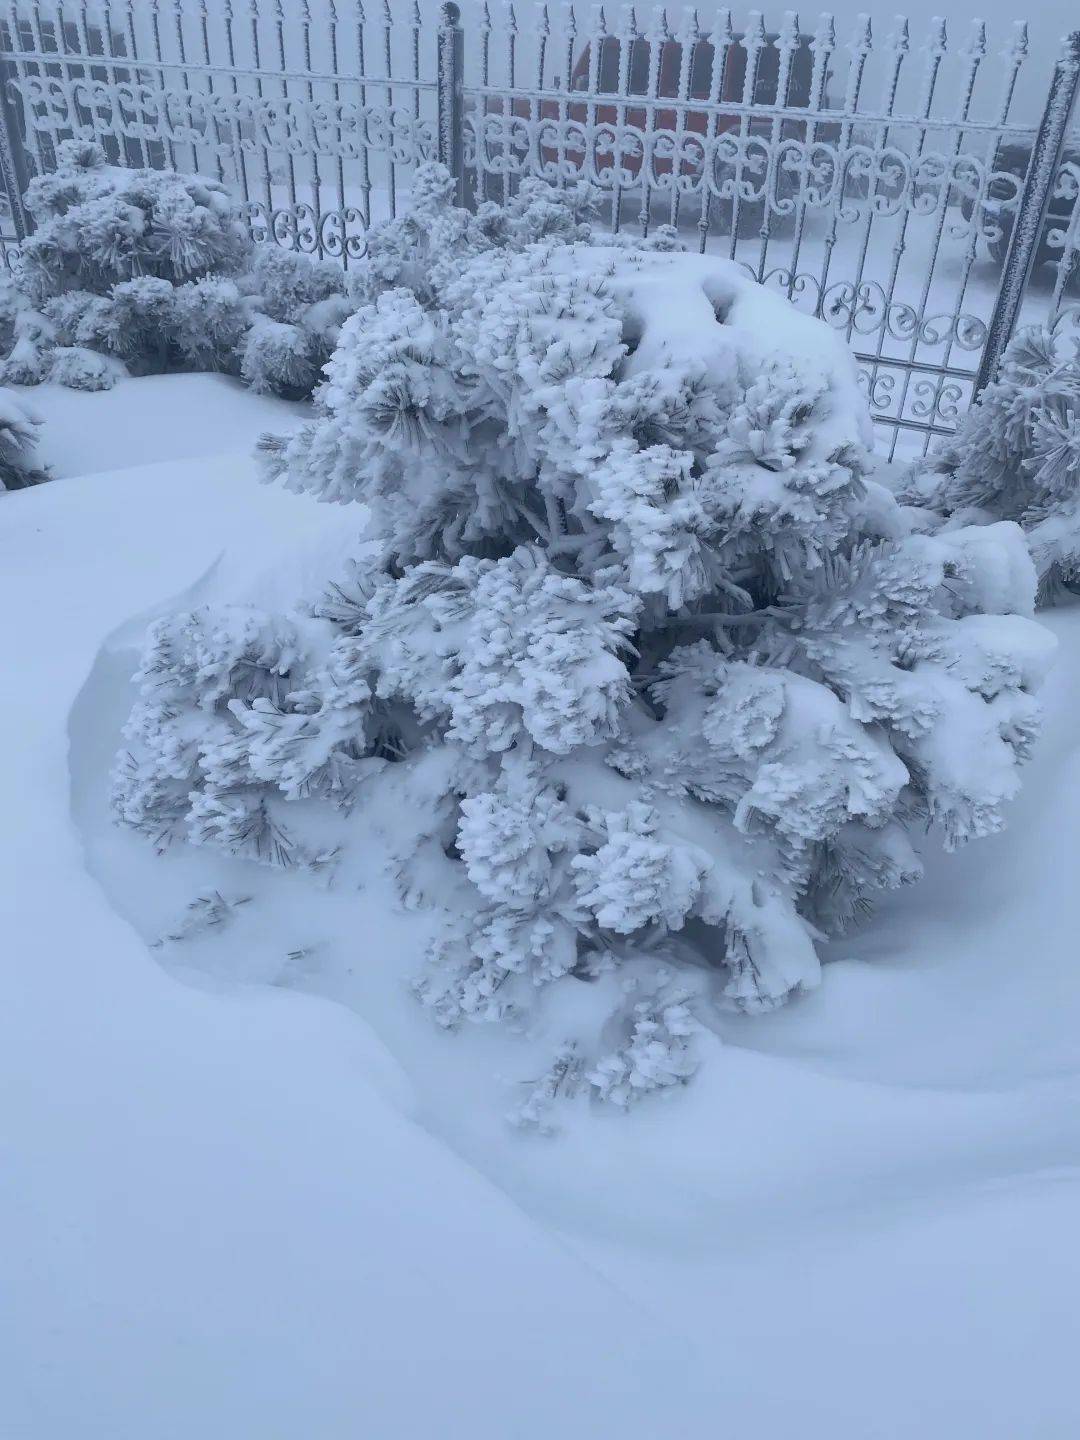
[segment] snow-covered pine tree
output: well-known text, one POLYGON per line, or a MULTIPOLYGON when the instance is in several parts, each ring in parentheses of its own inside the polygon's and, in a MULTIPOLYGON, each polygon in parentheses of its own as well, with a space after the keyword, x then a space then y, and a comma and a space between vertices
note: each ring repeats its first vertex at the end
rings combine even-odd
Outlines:
POLYGON ((195 368, 236 374, 258 390, 294 398, 310 394, 336 342, 341 323, 353 307, 341 267, 252 242, 235 203, 223 186, 198 176, 168 171, 126 169, 109 165, 98 146, 70 140, 60 145, 58 169, 31 181, 25 200, 36 226, 0 296, 0 331, 5 341, 4 379, 29 385, 48 378, 79 389, 108 389, 120 376, 195 368))
POLYGON ((48 471, 39 463, 36 446, 41 421, 22 397, 6 387, 0 387, 0 492, 26 488, 48 479, 48 471))
POLYGON ((1020 331, 1007 348, 998 376, 969 410, 956 435, 942 446, 929 467, 921 467, 911 478, 906 497, 932 508, 955 523, 971 524, 1010 519, 1023 525, 1039 577, 1041 601, 1051 603, 1064 590, 1080 587, 1080 341, 1061 320, 1055 328, 1031 327, 1020 331))
POLYGON ((416 989, 440 1021, 540 1019, 552 985, 607 995, 619 1011, 605 1026, 554 1035, 565 1047, 521 1116, 533 1125, 570 1070, 618 1104, 690 1076, 696 1019, 708 1005, 760 1010, 819 980, 818 941, 861 915, 877 892, 919 876, 909 828, 933 820, 947 847, 998 829, 1037 725, 1036 691, 1052 642, 1030 619, 1035 573, 1015 524, 918 534, 891 494, 866 478, 867 420, 850 357, 829 327, 797 312, 726 261, 615 242, 590 227, 582 196, 530 182, 506 208, 452 209, 444 173, 422 172, 414 214, 377 232, 357 291, 367 302, 344 324, 311 425, 262 447, 269 476, 322 499, 368 506, 372 556, 289 620, 237 610, 167 621, 152 637, 116 794, 121 815, 157 836, 179 833, 254 855, 247 827, 288 826, 298 855, 314 854, 303 832, 315 807, 365 805, 387 815, 403 889, 439 899, 446 918, 416 989))

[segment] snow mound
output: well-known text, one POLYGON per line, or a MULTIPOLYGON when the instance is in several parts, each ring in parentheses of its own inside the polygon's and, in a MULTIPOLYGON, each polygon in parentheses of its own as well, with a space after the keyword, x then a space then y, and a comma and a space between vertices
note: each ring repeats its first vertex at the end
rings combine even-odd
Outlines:
MULTIPOLYGON (((0 1406, 4 1432, 28 1440, 184 1440, 201 1433, 251 1440, 435 1434, 473 1439, 506 1434, 505 1416, 524 1440, 574 1434, 586 1414, 628 1435, 638 1423, 657 1434, 674 1414, 688 1425, 711 1408, 714 1384, 677 1335, 656 1344, 661 1329, 418 1126, 411 1084, 364 1024, 338 1007, 266 990, 211 994, 170 981, 88 878, 68 811, 67 714, 103 640, 131 615, 161 605, 212 571, 222 547, 270 555, 330 518, 325 511, 261 489, 233 461, 199 467, 176 465, 42 487, 40 501, 20 492, 6 502, 2 601, 23 619, 5 633, 5 660, 21 678, 3 713, 0 759, 9 822, 0 828, 7 959, 0 1014, 0 1093, 20 1100, 5 1107, 0 1219, 7 1257, 0 1309, 0 1406), (42 587, 41 575, 63 567, 64 586, 42 587)), ((71 741, 77 747, 87 714, 76 706, 71 741)))
POLYGON ((921 888, 893 896, 875 930, 833 949, 821 989, 773 1016, 725 1018, 710 1063, 674 1105, 577 1118, 555 1145, 507 1130, 490 1097, 492 1072, 520 1081, 529 1047, 492 1032, 482 1050, 439 1038, 386 976, 424 922, 371 885, 346 902, 296 886, 276 912, 252 900, 227 924, 175 941, 186 900, 210 887, 235 902, 256 882, 256 866, 203 855, 152 857, 136 839, 107 829, 95 757, 111 748, 133 641, 151 614, 234 590, 268 561, 341 543, 342 514, 255 485, 243 461, 166 464, 5 497, 0 588, 10 686, 0 718, 6 955, 0 1002, 0 1095, 5 1096, 0 1216, 6 1259, 0 1295, 0 1416, 19 1440, 178 1440, 227 1434, 233 1440, 352 1440, 357 1434, 483 1440, 738 1434, 750 1440, 1073 1439, 1080 1421, 1071 1363, 1080 1261, 1074 1235, 1080 1176, 1080 974, 1073 940, 1080 927, 1080 748, 1073 723, 1080 694, 1080 611, 1051 618, 1063 652, 1044 693, 1050 719, 1007 832, 933 862, 921 888), (135 929, 110 909, 86 862, 135 929), (178 986, 156 961, 196 982, 178 986))
POLYGON ((152 465, 160 462, 195 460, 235 451, 248 455, 262 431, 296 429, 311 412, 308 404, 284 402, 253 394, 238 381, 222 375, 186 374, 122 379, 110 390, 91 393, 49 383, 30 388, 14 386, 14 393, 31 404, 42 422, 38 453, 55 477, 64 478, 152 465))

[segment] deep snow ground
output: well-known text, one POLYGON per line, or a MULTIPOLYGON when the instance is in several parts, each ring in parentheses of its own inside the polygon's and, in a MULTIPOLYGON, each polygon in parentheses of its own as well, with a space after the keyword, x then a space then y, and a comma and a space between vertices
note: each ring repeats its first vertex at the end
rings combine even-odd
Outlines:
MULTIPOLYGON (((106 825, 103 776, 125 708, 132 649, 147 614, 188 597, 288 587, 300 553, 350 541, 361 515, 255 486, 243 448, 267 422, 266 403, 235 395, 226 457, 63 481, 0 500, 0 583, 8 698, 0 713, 5 987, 0 1008, 0 1230, 8 1256, 0 1298, 0 1432, 29 1440, 271 1440, 440 1437, 740 1436, 740 1440, 1064 1440, 1080 1430, 1073 1369, 1080 1207, 1080 734, 1080 610, 1052 615, 1062 654, 1045 696, 1050 722, 1007 833, 948 858, 930 851, 928 879, 884 906, 875 925, 837 949, 821 990, 771 1017, 726 1020, 689 1089, 625 1116, 570 1109, 562 1134, 545 1142, 506 1129, 502 1113, 533 1060, 530 1039, 437 1032, 404 990, 426 917, 398 906, 375 865, 356 893, 324 892, 190 852, 157 860, 143 843, 106 825), (221 933, 147 950, 207 886, 255 897, 221 933)), ((197 429, 211 402, 201 382, 131 382, 112 396, 145 416, 143 462, 197 429)), ((87 470, 117 464, 112 421, 80 432, 87 470)))
POLYGON ((307 407, 251 394, 239 381, 222 375, 147 376, 125 381, 105 392, 81 392, 51 383, 35 387, 18 387, 29 403, 48 421, 40 447, 41 459, 58 478, 136 467, 165 460, 181 461, 236 451, 246 453, 260 430, 270 428, 282 430, 299 423, 307 407))
POLYGON ((6 498, 0 521, 0 571, 8 693, 0 718, 4 973, 0 1026, 2 1284, 0 1288, 0 1433, 15 1440, 328 1440, 356 1436, 564 1435, 598 1401, 617 1430, 706 1413, 704 1368, 689 1365, 675 1336, 656 1343, 649 1320, 412 1120, 410 1081, 362 1021, 340 1008, 267 989, 207 994, 168 979, 88 877, 70 817, 67 715, 104 635, 127 617, 185 589, 226 549, 256 548, 264 555, 334 514, 254 485, 246 460, 232 456, 210 465, 172 464, 56 484, 6 498), (678 1394, 674 1405, 655 1380, 658 1368, 678 1394))

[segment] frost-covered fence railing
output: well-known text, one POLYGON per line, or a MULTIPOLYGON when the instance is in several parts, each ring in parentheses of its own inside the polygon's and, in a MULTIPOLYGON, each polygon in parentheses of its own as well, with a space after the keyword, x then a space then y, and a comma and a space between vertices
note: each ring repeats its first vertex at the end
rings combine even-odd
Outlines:
POLYGON ((1080 138, 1058 138, 1057 153, 1032 160, 1047 115, 1066 120, 1077 76, 1067 48, 1057 71, 1030 59, 1026 26, 991 35, 981 22, 933 23, 914 34, 902 18, 876 32, 864 16, 844 33, 827 14, 807 29, 792 11, 770 22, 756 12, 561 5, 418 4, 415 0, 108 0, 108 4, 18 0, 0 11, 7 149, 0 154, 17 237, 20 190, 28 174, 51 167, 58 141, 73 134, 96 139, 118 163, 195 169, 225 180, 245 202, 256 237, 347 261, 363 252, 368 225, 393 212, 416 164, 437 155, 451 165, 466 203, 507 196, 529 174, 564 183, 586 178, 602 190, 610 228, 675 226, 689 246, 730 255, 753 276, 841 330, 856 352, 872 413, 895 447, 926 449, 934 435, 951 432, 1020 313, 1045 320, 1080 301, 1080 138))
MULTIPOLYGON (((502 194, 526 173, 568 180, 584 176, 606 191, 612 226, 672 224, 704 249, 726 252, 754 276, 840 329, 856 352, 874 416, 898 443, 925 449, 935 433, 949 432, 970 400, 997 305, 1004 261, 1030 207, 1042 204, 1027 181, 1040 113, 1049 107, 1053 76, 1028 74, 1028 33, 1023 22, 992 38, 981 21, 965 22, 957 40, 940 19, 916 36, 902 17, 878 34, 865 16, 845 35, 827 14, 809 31, 788 11, 773 30, 757 11, 738 23, 730 10, 682 12, 625 10, 614 23, 607 9, 526 12, 520 5, 483 24, 467 77, 466 166, 479 195, 502 194), (1027 124, 1016 118, 1018 94, 1026 97, 1027 124)), ((1037 223, 1027 303, 1042 315, 1061 310, 1075 289, 1080 252, 1079 145, 1065 148, 1049 201, 1037 223)), ((1067 73, 1056 100, 1067 109, 1071 91, 1067 73)))
POLYGON ((0 57, 6 74, 5 115, 12 150, 23 149, 4 169, 16 238, 28 219, 18 211, 17 184, 25 174, 52 168, 58 142, 73 135, 96 140, 115 163, 191 170, 211 175, 234 187, 246 205, 254 234, 293 248, 346 258, 362 253, 367 226, 395 213, 402 184, 417 164, 440 154, 440 35, 414 5, 394 10, 383 0, 326 0, 313 11, 307 0, 112 0, 108 5, 49 3, 12 4, 0 21, 0 57))

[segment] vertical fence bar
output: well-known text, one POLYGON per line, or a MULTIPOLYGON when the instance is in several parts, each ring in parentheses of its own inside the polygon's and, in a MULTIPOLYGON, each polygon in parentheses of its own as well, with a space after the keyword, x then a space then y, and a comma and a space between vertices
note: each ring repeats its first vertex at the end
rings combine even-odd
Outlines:
MULTIPOLYGON (((32 166, 28 159, 17 112, 9 82, 13 76, 19 78, 19 69, 17 63, 9 59, 0 63, 0 170, 17 243, 23 241, 32 229, 32 221, 24 205, 23 196, 32 173, 32 166)), ((14 52, 21 48, 18 32, 18 20, 13 8, 6 25, 10 49, 14 52)))
POLYGON ((718 12, 708 40, 711 51, 707 114, 704 145, 705 163, 703 171, 701 210, 698 225, 698 243, 701 254, 706 251, 712 220, 714 190, 719 170, 717 145, 720 134, 720 106, 726 95, 731 62, 735 42, 730 8, 721 8, 718 12))
POLYGON ((1024 186, 974 387, 976 398, 995 375, 1003 353, 1015 329, 1046 220, 1053 187, 1061 164, 1063 151, 1080 84, 1080 29, 1065 37, 1060 58, 1056 64, 1046 104, 1032 150, 1024 186))
POLYGON ((506 103, 506 116, 502 152, 502 201, 504 205, 509 202, 512 192, 512 181, 511 172, 513 163, 512 150, 514 106, 517 79, 516 70, 517 23, 513 2, 509 0, 505 7, 504 17, 506 56, 506 68, 504 80, 508 93, 506 103))
POLYGON ((463 126, 463 78, 464 38, 458 5, 449 0, 441 7, 437 54, 437 99, 438 107, 437 154, 439 161, 447 167, 456 182, 455 199, 458 205, 465 205, 463 126))
MULTIPOLYGON (((43 54, 49 53, 45 39, 46 32, 42 20, 40 4, 36 0, 31 9, 32 31, 36 49, 43 54)), ((50 127, 51 133, 48 141, 50 149, 49 161, 50 167, 56 163, 56 153, 59 142, 57 127, 54 122, 50 127)), ((39 72, 43 77, 64 79, 62 67, 43 64, 39 67, 39 72)), ((52 27, 53 49, 59 51, 59 42, 56 32, 56 21, 52 27)))
POLYGON ((360 187, 362 199, 360 207, 364 230, 368 229, 372 222, 371 196, 372 192, 369 152, 366 142, 367 130, 366 41, 365 37, 366 15, 361 0, 355 0, 355 29, 357 73, 359 81, 359 95, 361 126, 359 133, 360 168, 361 172, 360 187))
POLYGON ((9 208, 16 241, 21 242, 30 232, 32 225, 24 204, 23 195, 29 182, 30 173, 15 110, 8 87, 9 74, 12 67, 5 61, 0 67, 0 171, 9 208))

